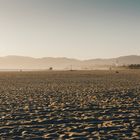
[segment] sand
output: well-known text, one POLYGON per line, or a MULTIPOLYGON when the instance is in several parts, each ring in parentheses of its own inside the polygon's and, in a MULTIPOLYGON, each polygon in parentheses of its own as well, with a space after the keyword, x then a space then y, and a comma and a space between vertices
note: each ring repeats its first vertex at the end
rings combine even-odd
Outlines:
POLYGON ((121 71, 117 74, 113 71, 89 71, 55 72, 56 71, 48 72, 1 72, 0 75, 0 139, 6 140, 9 139, 63 139, 84 139, 100 139, 123 139, 127 140, 132 139, 140 140, 140 71, 130 70, 132 71, 121 71))

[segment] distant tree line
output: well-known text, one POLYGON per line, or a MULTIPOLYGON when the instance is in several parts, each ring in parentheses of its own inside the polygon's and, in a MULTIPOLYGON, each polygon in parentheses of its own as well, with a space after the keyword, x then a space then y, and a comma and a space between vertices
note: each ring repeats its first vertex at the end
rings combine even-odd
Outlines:
POLYGON ((132 64, 128 66, 128 68, 133 69, 140 69, 140 64, 132 64))

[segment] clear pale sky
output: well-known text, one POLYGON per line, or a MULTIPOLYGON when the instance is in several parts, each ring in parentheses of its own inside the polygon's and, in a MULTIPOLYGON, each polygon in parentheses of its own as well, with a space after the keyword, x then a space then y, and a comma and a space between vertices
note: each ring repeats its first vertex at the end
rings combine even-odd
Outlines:
POLYGON ((37 57, 66 57, 83 59, 96 58, 104 58, 115 57, 125 55, 129 55, 133 54, 140 55, 140 0, 0 0, 0 56, 13 55, 17 55, 37 57))

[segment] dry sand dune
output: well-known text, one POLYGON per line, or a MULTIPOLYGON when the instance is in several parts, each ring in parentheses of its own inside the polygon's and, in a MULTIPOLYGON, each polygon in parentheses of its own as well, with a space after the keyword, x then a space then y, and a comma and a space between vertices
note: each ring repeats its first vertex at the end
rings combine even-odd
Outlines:
POLYGON ((10 139, 64 139, 104 139, 140 139, 140 71, 120 71, 119 75, 114 72, 104 71, 80 71, 74 71, 72 72, 6 72, 0 73, 0 138, 5 140, 10 139))

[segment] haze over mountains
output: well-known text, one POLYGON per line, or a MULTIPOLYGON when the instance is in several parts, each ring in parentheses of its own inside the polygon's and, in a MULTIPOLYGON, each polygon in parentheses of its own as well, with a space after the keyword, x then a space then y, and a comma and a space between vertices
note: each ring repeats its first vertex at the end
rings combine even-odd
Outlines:
POLYGON ((136 64, 140 64, 140 56, 136 55, 132 55, 128 56, 124 56, 116 58, 104 59, 96 59, 82 60, 66 58, 55 58, 51 57, 37 58, 28 57, 20 56, 10 56, 0 57, 0 69, 4 70, 13 69, 38 69, 42 70, 45 69, 49 69, 49 67, 52 67, 57 70, 67 70, 71 69, 71 66, 74 69, 94 69, 103 68, 112 65, 121 65, 136 64))

